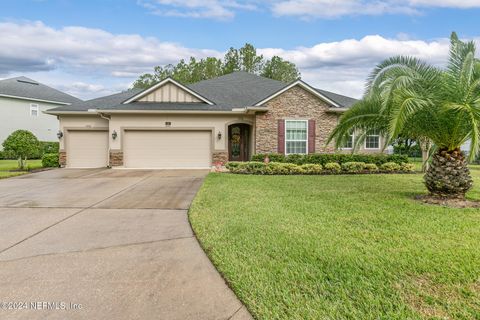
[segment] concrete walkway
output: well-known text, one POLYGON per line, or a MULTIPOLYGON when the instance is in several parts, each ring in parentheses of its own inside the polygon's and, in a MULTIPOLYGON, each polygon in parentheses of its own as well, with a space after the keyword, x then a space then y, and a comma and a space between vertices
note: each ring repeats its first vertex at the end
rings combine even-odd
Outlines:
POLYGON ((0 180, 0 319, 252 319, 249 314, 225 283, 208 259, 194 237, 188 221, 187 211, 207 172, 195 170, 170 171, 97 169, 93 170, 61 169, 0 180))

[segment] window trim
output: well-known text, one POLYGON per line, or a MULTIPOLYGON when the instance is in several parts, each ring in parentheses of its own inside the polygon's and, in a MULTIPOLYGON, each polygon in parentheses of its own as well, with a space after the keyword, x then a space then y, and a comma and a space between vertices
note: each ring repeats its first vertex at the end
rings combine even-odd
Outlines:
POLYGON ((285 119, 284 122, 284 151, 285 155, 296 154, 304 154, 302 155, 308 154, 309 129, 308 120, 303 119, 285 119), (306 144, 305 153, 288 153, 287 151, 287 122, 289 122, 290 121, 305 122, 306 124, 306 140, 288 140, 289 141, 296 141, 305 142, 306 144))
POLYGON ((40 107, 39 109, 39 104, 35 104, 31 103, 30 106, 30 116, 33 117, 38 117, 39 115, 40 107), (35 110, 36 111, 36 115, 33 115, 32 112, 33 111, 35 110))
POLYGON ((364 149, 367 150, 379 150, 380 148, 381 141, 380 138, 380 134, 367 134, 365 138, 364 145, 364 149), (372 137, 377 137, 378 141, 378 147, 376 148, 368 148, 367 145, 367 139, 369 136, 372 137))
POLYGON ((352 132, 351 136, 352 138, 352 147, 342 147, 339 149, 344 150, 352 150, 355 144, 355 132, 352 132))

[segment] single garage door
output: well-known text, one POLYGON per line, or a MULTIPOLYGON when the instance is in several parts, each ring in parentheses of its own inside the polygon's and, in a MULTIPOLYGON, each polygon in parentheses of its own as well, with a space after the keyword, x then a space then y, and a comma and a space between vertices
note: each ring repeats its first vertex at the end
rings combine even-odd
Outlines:
POLYGON ((124 166, 130 168, 208 168, 211 164, 211 131, 142 131, 126 131, 124 137, 124 166))
POLYGON ((67 143, 67 167, 74 168, 93 168, 106 167, 108 160, 108 131, 94 131, 88 130, 84 131, 78 130, 80 131, 69 131, 66 143, 67 143))

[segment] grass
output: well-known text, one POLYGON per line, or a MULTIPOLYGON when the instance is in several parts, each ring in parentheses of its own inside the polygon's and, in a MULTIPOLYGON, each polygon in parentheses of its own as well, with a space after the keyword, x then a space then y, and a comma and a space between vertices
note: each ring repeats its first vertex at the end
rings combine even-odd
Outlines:
MULTIPOLYGON (((257 319, 480 319, 480 209, 454 209, 423 204, 412 200, 413 195, 425 193, 421 175, 304 176, 258 176, 210 174, 195 199, 190 210, 190 220, 197 236, 208 255, 238 296, 257 319)), ((476 185, 468 196, 473 199, 480 199, 480 167, 471 167, 476 185)))
MULTIPOLYGON (((13 170, 17 170, 18 168, 18 164, 17 160, 0 160, 0 179, 12 177, 28 173, 27 171, 10 171, 13 170)), ((30 170, 35 169, 42 168, 42 165, 41 160, 27 160, 27 165, 30 170)))

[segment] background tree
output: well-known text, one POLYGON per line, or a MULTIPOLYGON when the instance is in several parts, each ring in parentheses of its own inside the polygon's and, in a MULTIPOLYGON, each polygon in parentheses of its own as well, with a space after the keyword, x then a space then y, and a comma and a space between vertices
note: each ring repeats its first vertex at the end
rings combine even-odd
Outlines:
POLYGON ((475 42, 463 42, 452 32, 449 59, 446 69, 441 69, 430 65, 416 58, 400 56, 387 59, 375 68, 368 80, 366 93, 362 99, 341 116, 339 123, 329 138, 329 142, 334 139, 339 147, 345 142, 351 130, 366 132, 377 128, 386 138, 386 145, 390 143, 401 134, 420 141, 427 148, 433 144, 434 148, 431 164, 426 173, 424 178, 427 189, 435 196, 463 198, 472 185, 472 181, 465 156, 459 147, 471 139, 470 159, 472 160, 478 155, 480 146, 480 63, 475 57, 475 42))
POLYGON ((290 62, 283 60, 281 57, 275 56, 272 59, 266 62, 261 73, 261 76, 285 82, 289 82, 300 78, 300 74, 298 70, 294 64, 290 62))
POLYGON ((9 155, 18 159, 18 165, 19 169, 24 170, 27 168, 27 159, 31 158, 39 154, 41 150, 41 145, 35 135, 29 131, 25 130, 17 130, 10 134, 7 138, 3 143, 4 152, 9 155))
POLYGON ((168 77, 170 77, 184 84, 194 83, 203 80, 210 79, 237 71, 244 71, 255 74, 261 75, 268 78, 285 82, 290 82, 300 78, 300 73, 294 64, 277 56, 272 57, 270 60, 265 60, 263 55, 258 55, 256 49, 252 45, 247 43, 241 49, 230 48, 222 60, 214 57, 209 57, 199 60, 191 57, 188 63, 182 59, 175 65, 170 64, 163 66, 156 66, 153 73, 147 73, 140 75, 133 85, 134 88, 147 88, 168 77))

